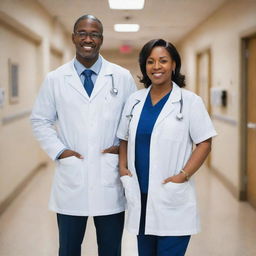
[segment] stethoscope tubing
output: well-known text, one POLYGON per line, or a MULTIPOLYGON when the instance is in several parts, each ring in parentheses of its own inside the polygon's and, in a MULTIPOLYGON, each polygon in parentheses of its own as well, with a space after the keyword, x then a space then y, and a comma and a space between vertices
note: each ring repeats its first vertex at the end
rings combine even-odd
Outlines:
MULTIPOLYGON (((136 105, 140 103, 140 100, 136 100, 138 101, 134 103, 130 111, 129 115, 126 115, 126 116, 128 119, 128 126, 126 138, 128 139, 129 135, 129 130, 131 121, 133 117, 133 112, 136 105)), ((183 100, 182 91, 181 94, 181 98, 179 102, 180 102, 180 109, 179 114, 178 112, 176 116, 177 120, 182 121, 183 117, 183 112, 182 114, 183 108, 183 100)))
POLYGON ((118 89, 115 87, 114 83, 114 79, 113 74, 111 74, 112 86, 110 92, 112 96, 117 96, 118 94, 118 89))

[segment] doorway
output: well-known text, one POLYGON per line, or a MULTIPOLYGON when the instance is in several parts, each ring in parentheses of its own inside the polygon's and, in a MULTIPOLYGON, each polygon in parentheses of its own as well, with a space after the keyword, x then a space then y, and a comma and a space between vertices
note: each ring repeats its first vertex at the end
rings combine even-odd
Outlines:
POLYGON ((244 106, 246 114, 245 127, 245 155, 245 162, 246 190, 246 197, 249 203, 256 209, 256 163, 255 159, 256 155, 256 71, 256 35, 253 36, 244 40, 244 46, 245 72, 245 97, 244 106))
MULTIPOLYGON (((210 116, 211 116, 210 92, 211 88, 211 53, 210 49, 207 49, 196 54, 196 92, 203 100, 207 110, 210 116)), ((211 165, 211 159, 210 155, 209 155, 206 161, 206 164, 210 169, 211 165)))

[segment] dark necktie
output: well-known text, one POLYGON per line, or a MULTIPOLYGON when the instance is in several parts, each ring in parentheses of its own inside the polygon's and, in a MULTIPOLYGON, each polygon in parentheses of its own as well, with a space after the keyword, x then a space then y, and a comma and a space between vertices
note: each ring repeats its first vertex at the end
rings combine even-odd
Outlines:
POLYGON ((90 97, 91 94, 94 86, 92 81, 91 76, 93 72, 92 70, 88 69, 87 69, 83 71, 84 79, 85 77, 84 82, 84 87, 89 97, 90 97))

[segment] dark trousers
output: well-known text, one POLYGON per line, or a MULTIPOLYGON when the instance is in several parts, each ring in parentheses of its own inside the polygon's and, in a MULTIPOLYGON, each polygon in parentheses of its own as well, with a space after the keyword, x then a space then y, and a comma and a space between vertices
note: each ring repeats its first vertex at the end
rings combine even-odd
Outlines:
POLYGON ((184 256, 190 239, 190 235, 184 236, 161 236, 149 235, 145 235, 145 226, 146 210, 147 198, 147 194, 141 193, 141 213, 140 226, 139 235, 137 236, 138 250, 139 256, 184 256))
MULTIPOLYGON (((123 231, 124 221, 124 212, 116 214, 103 216, 98 216, 94 217, 94 223, 96 228, 96 232, 98 248, 98 256, 121 256, 121 243, 123 231)), ((57 214, 57 218, 59 231, 59 256, 81 256, 81 245, 83 241, 84 236, 88 217, 84 216, 74 216, 59 214, 57 214)))

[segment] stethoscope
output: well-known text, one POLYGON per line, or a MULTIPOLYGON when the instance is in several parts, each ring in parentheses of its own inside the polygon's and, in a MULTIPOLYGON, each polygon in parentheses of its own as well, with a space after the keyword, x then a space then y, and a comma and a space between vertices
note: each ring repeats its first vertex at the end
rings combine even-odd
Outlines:
POLYGON ((177 120, 181 121, 183 118, 182 109, 183 111, 183 100, 182 91, 181 93, 181 98, 179 102, 180 102, 180 109, 179 114, 178 112, 176 116, 177 120))
MULTIPOLYGON (((128 127, 126 137, 127 140, 129 136, 129 130, 131 121, 133 117, 133 112, 136 105, 140 103, 140 100, 137 99, 135 103, 133 105, 128 116, 127 114, 126 116, 128 119, 128 127)), ((180 109, 176 116, 176 118, 178 121, 182 121, 183 119, 183 115, 182 110, 183 112, 183 100, 182 91, 181 94, 181 99, 179 101, 180 105, 180 109)))
POLYGON ((118 92, 118 90, 114 85, 114 79, 113 74, 111 74, 112 84, 112 88, 111 86, 110 92, 112 96, 117 96, 118 92))
POLYGON ((136 100, 136 101, 133 105, 128 116, 127 114, 126 116, 128 119, 128 126, 127 133, 125 137, 126 137, 127 140, 129 136, 129 134, 130 124, 133 117, 133 112, 136 105, 140 103, 140 100, 136 100))

